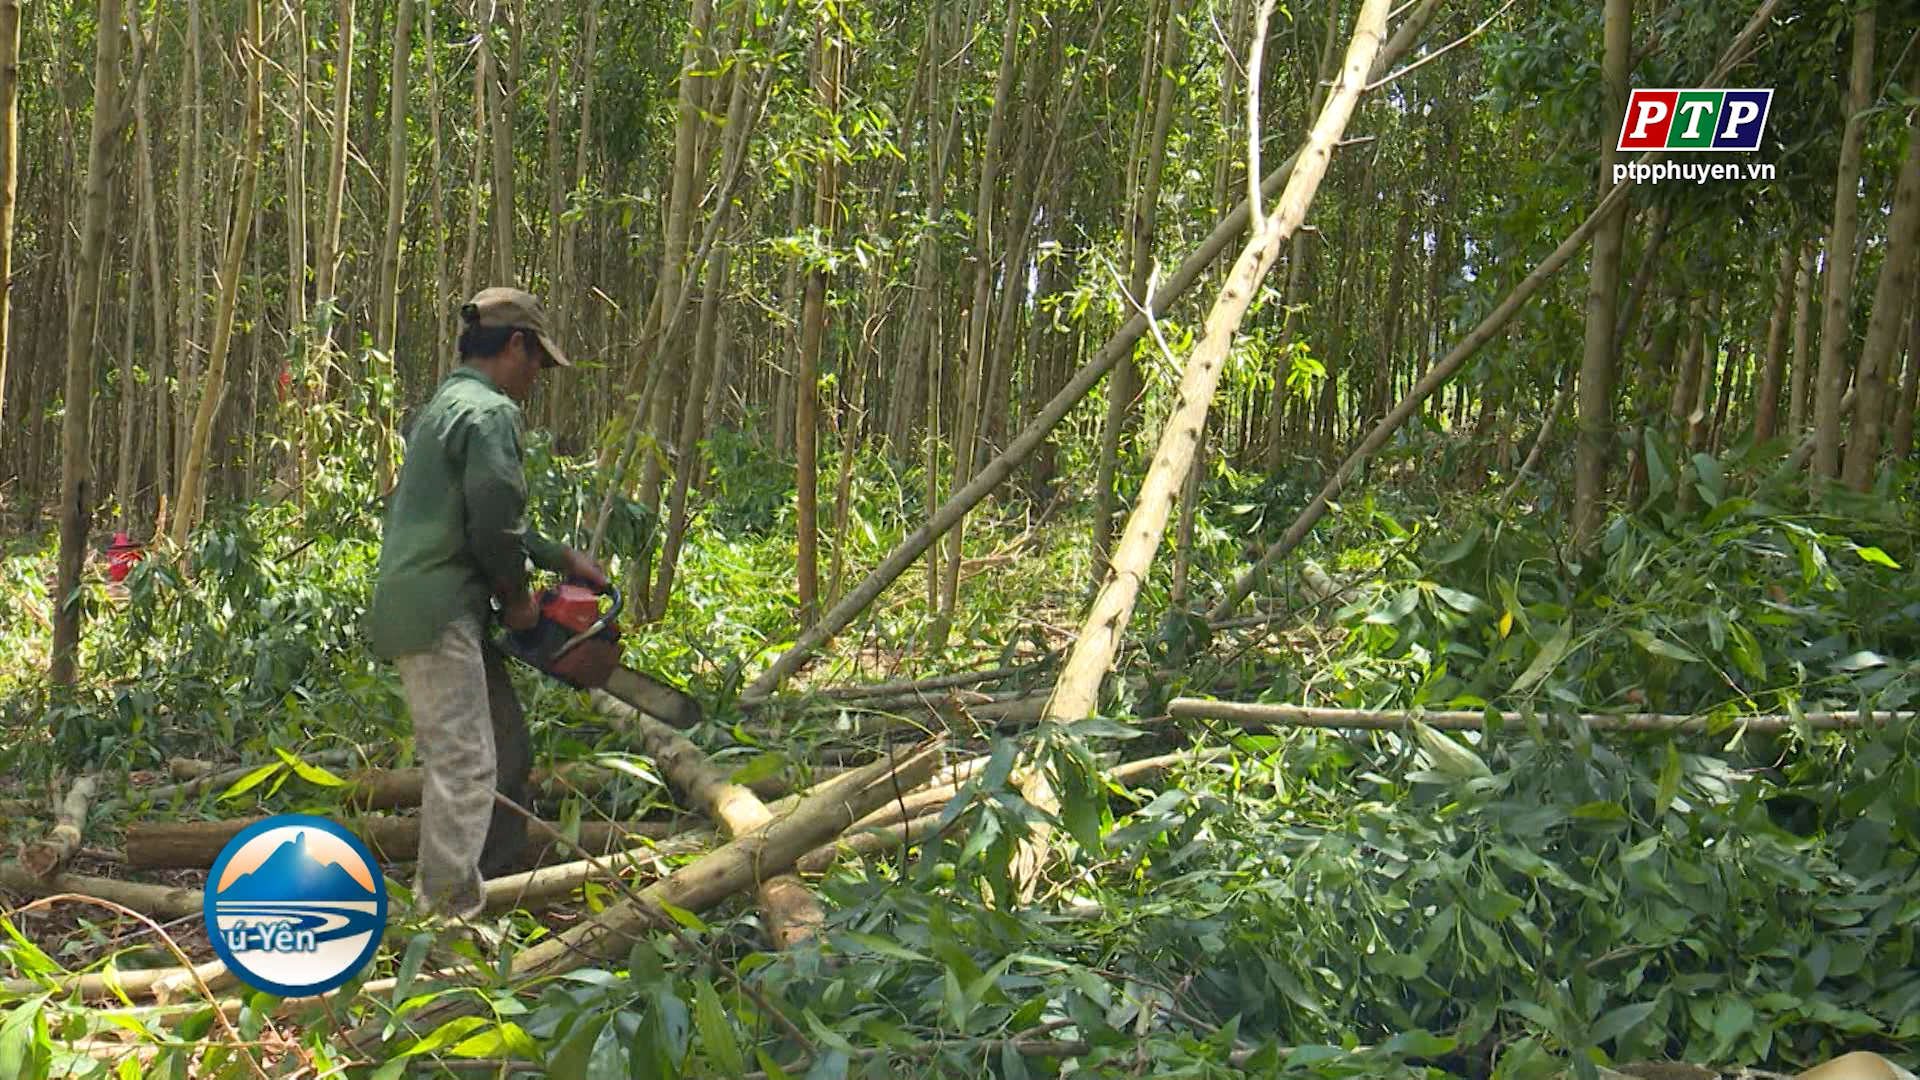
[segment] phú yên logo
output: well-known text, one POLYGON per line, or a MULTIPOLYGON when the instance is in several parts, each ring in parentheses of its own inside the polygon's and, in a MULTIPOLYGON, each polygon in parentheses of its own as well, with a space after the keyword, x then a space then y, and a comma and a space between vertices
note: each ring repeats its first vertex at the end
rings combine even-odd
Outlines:
POLYGON ((1758 151, 1771 102, 1772 89, 1721 88, 1717 89, 1632 89, 1616 150, 1719 151, 1758 151))
POLYGON ((370 852, 357 837, 335 823, 316 816, 283 813, 255 823, 229 841, 214 864, 205 885, 203 918, 218 957, 248 986, 284 997, 323 994, 350 981, 373 957, 386 927, 387 905, 386 883, 370 852))

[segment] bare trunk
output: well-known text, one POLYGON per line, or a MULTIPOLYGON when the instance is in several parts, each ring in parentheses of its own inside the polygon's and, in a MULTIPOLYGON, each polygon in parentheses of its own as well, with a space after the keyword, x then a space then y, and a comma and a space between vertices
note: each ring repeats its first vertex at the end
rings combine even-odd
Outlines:
POLYGON ((1790 239, 1782 244, 1778 273, 1779 278, 1770 319, 1767 347, 1756 402, 1755 443, 1764 443, 1774 436, 1778 421, 1779 404, 1786 363, 1786 347, 1794 300, 1796 242, 1790 239))
POLYGON ((254 203, 263 120, 258 0, 251 0, 247 12, 247 29, 242 51, 249 57, 247 129, 240 163, 241 173, 221 276, 222 286, 207 367, 177 495, 171 536, 176 546, 185 546, 187 536, 202 515, 206 494, 206 474, 213 441, 213 425, 227 391, 226 374, 241 275, 254 217, 254 203))
MULTIPOLYGON (((491 46, 491 35, 500 18, 498 0, 492 0, 487 21, 481 28, 480 58, 491 125, 491 195, 490 218, 493 240, 492 285, 502 287, 516 286, 514 247, 514 192, 512 128, 507 105, 509 94, 517 92, 518 86, 503 89, 501 72, 491 46)), ((517 79, 518 71, 509 71, 509 77, 517 79)))
POLYGON ((1796 280, 1792 330, 1793 348, 1789 389, 1789 433, 1793 439, 1798 440, 1807 430, 1809 396, 1813 380, 1811 351, 1812 305, 1817 245, 1811 238, 1800 244, 1799 262, 1796 280))
POLYGON ((1850 329, 1859 197, 1858 192, 1868 117, 1866 111, 1874 96, 1874 40, 1877 8, 1867 4, 1856 11, 1853 22, 1853 46, 1841 153, 1837 174, 1833 217, 1826 250, 1826 284, 1813 415, 1815 439, 1811 467, 1816 483, 1839 477, 1841 462, 1842 417, 1840 403, 1847 379, 1846 361, 1852 339, 1850 329))
POLYGON ((1916 404, 1916 394, 1920 392, 1920 302, 1914 302, 1906 336, 1907 357, 1892 427, 1891 454, 1896 461, 1904 460, 1913 454, 1916 404))
POLYGON ((369 373, 373 380, 378 443, 377 454, 376 490, 386 491, 390 485, 394 400, 400 387, 399 367, 394 353, 397 336, 401 233, 406 202, 408 162, 407 135, 409 60, 415 0, 399 0, 392 49, 390 84, 386 222, 381 252, 373 348, 380 355, 372 360, 380 374, 369 373), (382 394, 378 388, 383 380, 392 390, 382 394))
MULTIPOLYGON (((1616 358, 1614 334, 1622 247, 1627 205, 1624 201, 1595 233, 1578 401, 1579 440, 1576 453, 1575 498, 1573 513, 1573 543, 1578 550, 1588 550, 1597 535, 1602 521, 1608 474, 1613 450, 1613 411, 1616 358)), ((1613 186, 1616 138, 1626 106, 1631 48, 1632 0, 1606 0, 1604 78, 1608 104, 1602 121, 1599 173, 1599 196, 1604 198, 1613 186)))
MULTIPOLYGON (((827 319, 827 270, 818 265, 807 273, 796 367, 796 406, 795 422, 797 491, 797 561, 798 621, 802 630, 811 626, 819 616, 817 431, 818 371, 827 319)), ((840 50, 838 39, 822 25, 816 44, 815 90, 830 115, 838 113, 840 50)), ((837 214, 837 162, 833 153, 823 154, 818 165, 813 212, 814 223, 832 245, 837 214)))
POLYGON ((60 529, 55 610, 49 677, 52 684, 70 686, 75 682, 82 613, 77 598, 95 496, 88 471, 93 382, 92 344, 97 322, 99 285, 111 209, 109 195, 116 145, 115 116, 121 100, 118 65, 121 34, 107 29, 121 26, 121 0, 99 0, 95 46, 94 97, 80 247, 75 268, 76 285, 69 311, 62 439, 60 529))
POLYGON ((14 226, 17 199, 19 54, 21 37, 21 12, 19 0, 0 0, 0 419, 4 419, 8 369, 14 226))
POLYGON ((1920 117, 1908 123, 1906 156, 1900 174, 1889 224, 1886 252, 1879 275, 1859 367, 1853 425, 1843 469, 1843 481, 1853 490, 1863 492, 1871 488, 1880 456, 1886 374, 1892 367, 1907 308, 1914 303, 1915 250, 1920 231, 1920 117))
POLYGON ((436 384, 449 374, 454 350, 450 334, 450 316, 454 299, 448 295, 447 236, 443 174, 445 156, 442 135, 442 105, 434 17, 434 0, 423 0, 424 57, 427 74, 431 154, 430 176, 431 192, 431 240, 434 262, 433 291, 428 305, 434 314, 434 380, 436 384))
POLYGON ((716 330, 727 287, 728 247, 718 244, 711 251, 696 339, 693 384, 682 418, 674 483, 670 496, 667 526, 650 606, 650 617, 657 619, 665 615, 688 522, 688 495, 699 463, 698 446, 706 431, 709 396, 717 397, 720 383, 713 378, 718 362, 716 330))
MULTIPOLYGON (((989 317, 992 276, 992 228, 1008 106, 1017 67, 1017 43, 1024 12, 1024 0, 1011 0, 1005 19, 995 94, 982 153, 974 214, 973 285, 969 304, 963 380, 953 445, 953 489, 964 487, 972 477, 977 445, 980 401, 986 363, 987 325, 989 317)), ((959 564, 964 550, 964 519, 953 528, 945 557, 941 595, 930 640, 936 650, 944 647, 952 625, 957 600, 959 564)))

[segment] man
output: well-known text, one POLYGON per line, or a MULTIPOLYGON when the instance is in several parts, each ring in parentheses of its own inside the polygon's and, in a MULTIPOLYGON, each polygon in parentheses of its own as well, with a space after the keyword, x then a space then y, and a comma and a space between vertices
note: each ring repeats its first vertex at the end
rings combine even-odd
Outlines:
POLYGON ((446 378, 415 421, 388 512, 369 621, 372 648, 398 667, 425 771, 416 890, 423 909, 454 918, 469 919, 482 910, 483 879, 516 869, 525 843, 525 820, 511 808, 495 805, 495 789, 525 807, 531 763, 529 735, 502 656, 486 637, 490 600, 497 598, 506 627, 519 631, 538 625, 539 614, 525 563, 604 586, 607 576, 589 556, 540 536, 527 525, 520 409, 544 368, 571 365, 549 333, 539 301, 520 289, 488 288, 464 306, 458 349, 462 364, 446 378))

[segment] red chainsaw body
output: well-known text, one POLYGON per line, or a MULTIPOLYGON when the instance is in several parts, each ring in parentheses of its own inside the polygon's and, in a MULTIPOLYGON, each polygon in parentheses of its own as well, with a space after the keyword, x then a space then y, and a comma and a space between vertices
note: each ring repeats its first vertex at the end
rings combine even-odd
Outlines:
MULTIPOLYGON (((550 674, 576 687, 587 688, 603 686, 620 658, 618 627, 610 618, 600 632, 568 649, 546 668, 550 674)), ((540 609, 542 618, 561 627, 569 637, 589 631, 602 618, 600 594, 583 585, 567 582, 544 590, 540 595, 540 609)))

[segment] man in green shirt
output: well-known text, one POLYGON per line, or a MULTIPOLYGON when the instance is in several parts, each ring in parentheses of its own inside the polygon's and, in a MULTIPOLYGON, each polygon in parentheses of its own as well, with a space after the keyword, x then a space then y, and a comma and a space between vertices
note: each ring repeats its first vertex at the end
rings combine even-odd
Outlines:
POLYGON ((540 302, 520 289, 488 288, 465 304, 458 348, 462 363, 439 387, 415 421, 384 525, 382 549, 369 619, 372 648, 398 667, 425 771, 416 891, 425 909, 466 919, 481 911, 484 880, 517 866, 525 840, 525 819, 494 801, 495 788, 524 807, 527 803, 532 748, 502 655, 486 637, 491 598, 498 598, 505 626, 520 631, 538 624, 538 607, 528 582, 527 562, 604 587, 606 574, 588 555, 540 536, 527 524, 520 409, 542 370, 571 364, 548 332, 540 302))

